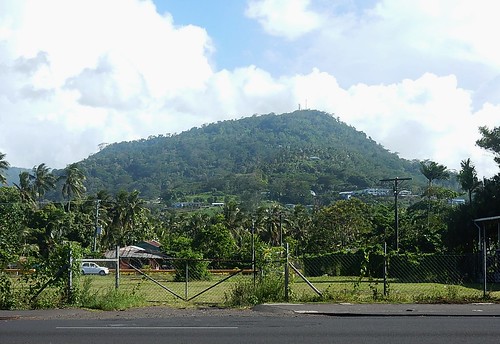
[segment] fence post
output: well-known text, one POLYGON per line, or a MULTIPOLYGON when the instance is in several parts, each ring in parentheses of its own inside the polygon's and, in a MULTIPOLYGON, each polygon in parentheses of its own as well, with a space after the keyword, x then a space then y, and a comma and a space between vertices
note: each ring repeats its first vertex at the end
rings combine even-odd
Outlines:
POLYGON ((186 259, 185 280, 185 300, 188 300, 188 288, 189 270, 189 261, 190 260, 186 259))
POLYGON ((116 247, 115 255, 116 259, 115 266, 115 289, 117 289, 119 288, 120 280, 120 257, 119 255, 120 247, 118 244, 116 247))
POLYGON ((73 284, 72 268, 73 260, 71 245, 70 243, 69 245, 69 256, 68 275, 68 300, 72 300, 73 284))
POLYGON ((289 245, 287 242, 285 245, 285 256, 286 254, 285 263, 285 274, 284 278, 285 290, 284 289, 285 295, 285 301, 288 302, 289 300, 289 245))
POLYGON ((386 296, 388 295, 387 274, 388 276, 387 259, 387 242, 384 242, 383 267, 383 274, 384 292, 384 296, 386 296))
POLYGON ((486 230, 484 225, 483 224, 482 247, 482 259, 483 279, 483 298, 487 298, 487 251, 486 244, 487 246, 486 235, 486 230))
POLYGON ((256 283, 256 266, 255 261, 256 257, 255 252, 255 224, 253 220, 252 221, 252 239, 251 243, 252 257, 252 262, 253 282, 253 287, 255 291, 256 283))

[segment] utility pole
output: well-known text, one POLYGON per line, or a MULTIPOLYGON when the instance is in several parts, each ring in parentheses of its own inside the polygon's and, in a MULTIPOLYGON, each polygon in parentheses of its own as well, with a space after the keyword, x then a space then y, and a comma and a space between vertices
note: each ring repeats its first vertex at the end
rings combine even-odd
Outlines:
POLYGON ((384 182, 394 182, 393 190, 394 192, 394 197, 395 219, 395 225, 396 245, 396 251, 399 251, 399 229, 398 208, 398 197, 399 191, 398 189, 399 181, 412 180, 412 178, 402 178, 394 177, 396 178, 382 179, 379 181, 384 182))
POLYGON ((97 199, 95 205, 95 228, 93 246, 93 251, 95 252, 97 248, 97 237, 99 229, 98 218, 99 220, 99 205, 100 201, 101 200, 97 199))

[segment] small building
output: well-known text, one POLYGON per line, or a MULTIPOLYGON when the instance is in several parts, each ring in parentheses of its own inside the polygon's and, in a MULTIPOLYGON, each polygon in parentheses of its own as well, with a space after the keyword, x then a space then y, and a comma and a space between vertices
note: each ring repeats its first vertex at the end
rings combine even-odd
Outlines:
POLYGON ((340 197, 343 199, 347 200, 351 198, 353 196, 354 192, 352 191, 346 191, 344 192, 339 192, 340 197))
MULTIPOLYGON (((140 268, 146 265, 153 269, 157 270, 161 269, 164 264, 164 261, 169 257, 161 252, 160 245, 157 241, 152 240, 138 243, 137 245, 132 245, 119 248, 120 264, 120 269, 127 269, 131 268, 131 265, 137 268, 140 268)), ((110 250, 104 253, 106 258, 115 258, 116 250, 110 250)))

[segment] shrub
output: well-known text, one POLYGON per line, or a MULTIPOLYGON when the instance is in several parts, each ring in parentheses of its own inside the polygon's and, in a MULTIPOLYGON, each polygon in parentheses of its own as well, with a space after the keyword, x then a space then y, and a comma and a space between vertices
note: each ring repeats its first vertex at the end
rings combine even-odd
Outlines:
POLYGON ((253 281, 241 281, 235 285, 231 291, 226 296, 226 304, 229 306, 237 306, 235 307, 250 306, 270 302, 281 302, 285 301, 285 287, 284 280, 282 277, 275 274, 270 274, 263 277, 259 278, 254 285, 253 281))
POLYGON ((172 263, 175 269, 174 281, 181 282, 186 281, 186 272, 189 280, 208 280, 210 277, 208 267, 209 262, 202 259, 204 257, 199 253, 191 251, 183 251, 178 255, 182 257, 179 259, 175 259, 172 263))
POLYGON ((11 309, 14 307, 15 303, 15 299, 13 293, 12 283, 10 278, 3 272, 4 271, 0 272, 0 309, 11 309))

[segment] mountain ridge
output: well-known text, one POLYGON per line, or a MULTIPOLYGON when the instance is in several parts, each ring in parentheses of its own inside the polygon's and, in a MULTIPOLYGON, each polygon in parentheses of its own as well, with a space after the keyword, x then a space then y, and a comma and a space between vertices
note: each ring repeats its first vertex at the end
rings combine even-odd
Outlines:
POLYGON ((80 167, 87 173, 87 187, 90 193, 105 189, 115 192, 119 190, 131 191, 137 188, 145 198, 180 198, 203 193, 219 193, 249 198, 251 194, 267 193, 270 199, 285 203, 311 203, 311 191, 321 197, 332 198, 340 191, 370 187, 380 185, 379 179, 410 176, 419 184, 424 183, 419 171, 418 162, 402 159, 359 131, 327 113, 314 110, 300 110, 289 113, 257 115, 236 120, 227 120, 196 127, 176 135, 160 135, 146 139, 111 144, 80 162, 80 167))

